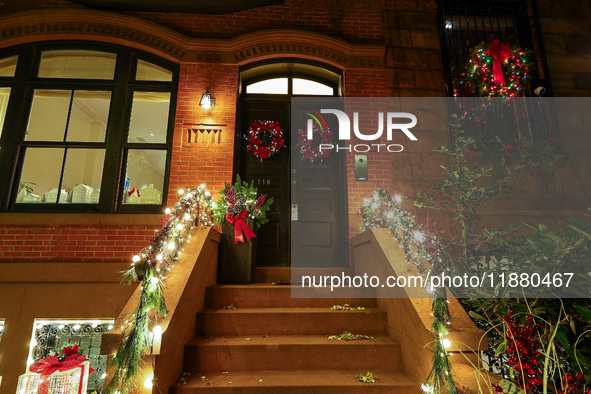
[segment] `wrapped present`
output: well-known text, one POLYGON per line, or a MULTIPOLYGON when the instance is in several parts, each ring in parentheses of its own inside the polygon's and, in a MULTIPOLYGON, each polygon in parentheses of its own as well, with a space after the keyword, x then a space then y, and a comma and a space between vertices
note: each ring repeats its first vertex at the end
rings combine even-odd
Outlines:
POLYGON ((89 363, 84 356, 78 355, 67 356, 64 361, 60 362, 57 356, 49 357, 42 359, 30 367, 30 372, 24 374, 19 377, 16 394, 86 394, 88 382, 88 377, 92 370, 89 363))

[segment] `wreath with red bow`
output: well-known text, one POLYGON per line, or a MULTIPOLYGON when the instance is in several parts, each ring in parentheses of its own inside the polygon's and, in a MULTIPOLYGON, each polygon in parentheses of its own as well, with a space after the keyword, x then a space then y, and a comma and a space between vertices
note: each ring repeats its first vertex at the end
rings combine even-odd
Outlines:
POLYGON ((250 126, 248 133, 249 142, 248 149, 253 155, 255 157, 265 160, 275 156, 285 144, 284 139, 283 130, 279 125, 279 121, 253 121, 250 126))
POLYGON ((304 159, 312 161, 317 160, 321 161, 329 156, 331 151, 330 149, 320 150, 320 144, 333 144, 334 138, 334 133, 327 127, 321 127, 318 123, 314 122, 312 130, 314 134, 318 134, 320 138, 320 143, 318 144, 313 144, 314 141, 307 138, 307 131, 303 129, 298 129, 298 148, 304 159))
POLYGON ((507 44, 503 43, 497 38, 488 44, 482 43, 478 46, 472 49, 470 58, 466 67, 468 79, 477 92, 478 96, 483 97, 510 97, 521 96, 529 85, 531 79, 530 72, 534 67, 530 59, 532 52, 529 50, 523 50, 517 47, 512 47, 507 44))

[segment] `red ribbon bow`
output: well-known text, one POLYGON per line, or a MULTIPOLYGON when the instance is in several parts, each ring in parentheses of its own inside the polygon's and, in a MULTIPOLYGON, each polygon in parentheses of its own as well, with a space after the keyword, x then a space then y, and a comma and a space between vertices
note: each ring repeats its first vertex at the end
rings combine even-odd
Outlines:
POLYGON ((244 219, 248 216, 246 211, 242 211, 238 216, 233 216, 229 214, 226 214, 226 219, 229 223, 234 225, 235 233, 235 243, 241 242, 245 242, 243 234, 247 237, 247 241, 254 237, 256 237, 255 233, 249 228, 244 219))
POLYGON ((502 63, 509 58, 511 54, 511 50, 509 45, 501 43, 499 39, 494 39, 489 45, 487 50, 489 56, 493 57, 494 60, 493 65, 493 71, 494 81, 504 86, 505 82, 502 70, 502 63))
MULTIPOLYGON (((39 393, 47 393, 49 388, 50 381, 48 376, 59 371, 61 372, 81 367, 83 362, 86 361, 86 357, 78 354, 67 355, 64 361, 60 362, 58 356, 55 356, 44 358, 33 364, 29 368, 29 372, 37 373, 42 375, 40 384, 38 390, 39 393)), ((91 373, 94 371, 91 367, 88 372, 91 373)), ((69 351, 74 349, 68 348, 69 351)))

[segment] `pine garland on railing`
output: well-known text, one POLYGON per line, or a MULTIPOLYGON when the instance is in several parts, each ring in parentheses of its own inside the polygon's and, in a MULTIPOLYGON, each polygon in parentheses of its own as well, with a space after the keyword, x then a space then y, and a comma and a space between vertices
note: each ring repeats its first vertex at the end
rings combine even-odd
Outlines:
MULTIPOLYGON (((117 352, 110 362, 110 366, 115 369, 114 376, 103 392, 108 394, 137 392, 137 380, 143 364, 142 358, 149 350, 152 355, 156 332, 160 332, 156 319, 168 315, 163 294, 163 281, 167 272, 171 269, 181 253, 184 242, 191 237, 190 231, 197 225, 209 226, 213 224, 209 211, 212 200, 210 193, 203 184, 198 188, 187 190, 179 189, 180 200, 165 211, 166 215, 163 219, 163 227, 158 231, 149 244, 133 257, 132 267, 123 273, 122 282, 128 284, 137 281, 141 282, 140 300, 133 313, 126 318, 122 326, 124 338, 117 352), (150 330, 152 318, 156 321, 155 329, 150 330)), ((149 381, 145 382, 146 387, 159 383, 152 375, 149 381)))
MULTIPOLYGON (((407 262, 416 266, 421 274, 425 278, 439 274, 444 270, 449 273, 446 267, 447 257, 444 244, 441 235, 444 231, 437 229, 437 222, 431 222, 427 217, 427 225, 421 225, 416 218, 402 207, 402 197, 398 195, 392 196, 386 189, 376 189, 371 198, 366 198, 360 212, 363 222, 360 232, 372 228, 389 228, 401 247, 404 251, 407 262)), ((435 336, 433 363, 431 372, 421 387, 427 393, 442 393, 457 394, 457 389, 454 382, 447 350, 451 344, 447 337, 449 333, 446 326, 450 323, 447 295, 445 289, 434 288, 433 293, 433 320, 432 329, 435 336)))

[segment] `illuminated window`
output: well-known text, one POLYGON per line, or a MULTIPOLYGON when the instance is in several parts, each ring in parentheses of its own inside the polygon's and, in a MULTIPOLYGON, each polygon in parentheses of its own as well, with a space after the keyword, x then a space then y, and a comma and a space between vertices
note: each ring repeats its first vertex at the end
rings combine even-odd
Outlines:
POLYGON ((298 78, 293 78, 293 94, 304 95, 328 95, 330 96, 334 94, 334 89, 327 85, 317 82, 311 80, 298 78))
POLYGON ((246 93, 251 94, 288 94, 288 78, 273 78, 251 84, 246 87, 246 93))
POLYGON ((253 83, 246 86, 246 94, 280 94, 309 95, 332 96, 334 95, 334 88, 328 85, 308 79, 300 78, 272 78, 253 83))
POLYGON ((178 67, 160 59, 126 48, 88 44, 84 49, 38 44, 21 49, 18 55, 11 53, 0 60, 0 164, 0 179, 15 179, 9 190, 0 191, 0 206, 8 206, 14 211, 143 212, 150 212, 166 202, 169 157, 172 149, 173 108, 178 78, 178 67), (18 91, 30 91, 30 95, 17 95, 22 102, 9 105, 10 98, 18 91))

